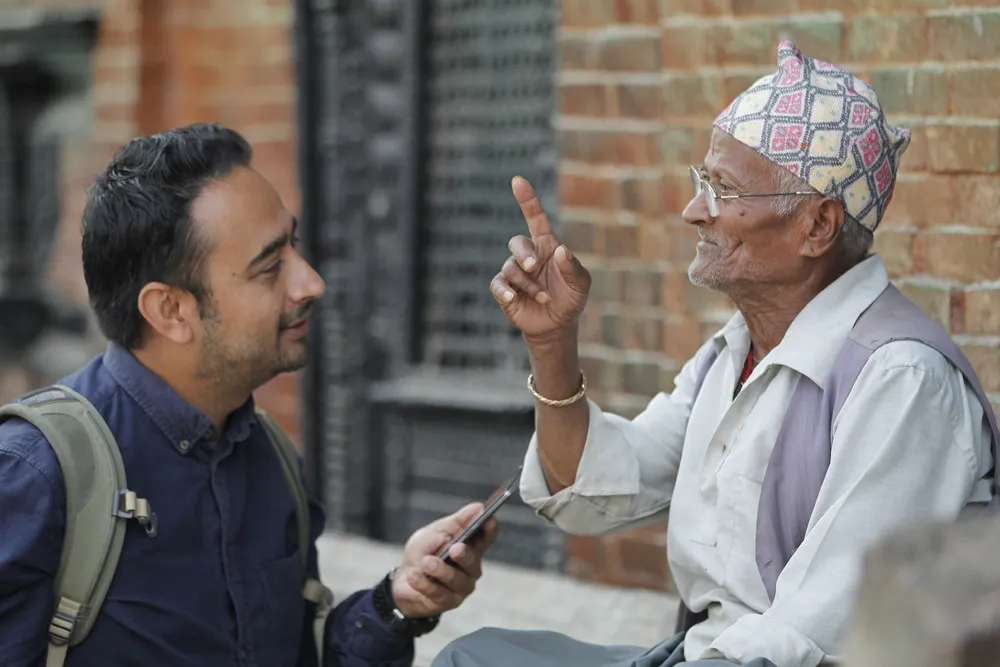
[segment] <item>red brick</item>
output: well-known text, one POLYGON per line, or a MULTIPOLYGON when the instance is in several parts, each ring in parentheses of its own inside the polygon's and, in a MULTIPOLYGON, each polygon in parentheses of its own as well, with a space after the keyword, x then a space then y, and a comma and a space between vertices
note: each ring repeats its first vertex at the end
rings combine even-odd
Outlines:
MULTIPOLYGON (((926 129, 925 125, 915 124, 909 124, 909 128, 911 132, 911 141, 908 148, 902 157, 900 164, 900 168, 905 171, 912 172, 919 172, 928 170, 930 162, 928 140, 926 129)), ((890 115, 887 119, 891 122, 896 122, 894 118, 890 115)))
POLYGON ((932 59, 950 61, 1000 59, 1000 40, 995 38, 1000 32, 1000 9, 981 8, 969 13, 935 15, 929 16, 929 54, 932 59))
POLYGON ((679 262, 686 266, 689 263, 696 257, 696 246, 700 239, 697 228, 693 225, 688 224, 681 221, 671 221, 668 227, 672 236, 672 240, 670 260, 674 262, 679 262))
MULTIPOLYGON (((623 375, 622 364, 616 361, 594 358, 583 355, 581 359, 581 367, 588 379, 589 383, 596 387, 600 387, 601 390, 609 393, 623 391, 623 375)), ((609 317, 609 313, 603 313, 600 318, 602 323, 609 317)))
MULTIPOLYGON (((837 15, 828 15, 820 17, 811 17, 807 19, 797 19, 783 26, 779 32, 779 37, 786 36, 794 41, 801 51, 811 57, 823 59, 837 64, 843 60, 844 42, 844 20, 837 15)), ((776 68, 776 51, 777 41, 772 46, 772 50, 770 63, 776 68)))
POLYGON ((615 20, 620 23, 639 24, 656 24, 659 20, 659 9, 657 0, 614 0, 615 8, 615 20))
POLYGON ((895 277, 910 274, 914 266, 914 244, 915 234, 904 231, 899 231, 892 229, 879 229, 875 235, 875 241, 874 248, 881 256, 886 265, 891 276, 895 277))
POLYGON ((721 112, 723 108, 748 89, 762 77, 773 73, 775 69, 770 69, 765 67, 761 67, 747 72, 727 72, 723 75, 721 97, 722 106, 717 110, 721 112))
POLYGON ((590 39, 564 36, 559 39, 558 46, 558 66, 561 72, 576 70, 585 70, 594 68, 593 53, 590 39))
POLYGON ((572 575, 581 579, 594 581, 606 568, 606 558, 604 542, 600 538, 594 537, 575 536, 571 535, 567 539, 567 552, 568 558, 567 569, 572 575))
POLYGON ((663 336, 663 352, 668 358, 678 362, 685 362, 694 355, 704 342, 697 320, 693 318, 678 318, 669 319, 664 325, 663 336))
POLYGON ((623 280, 621 271, 611 270, 597 263, 588 263, 592 281, 590 299, 601 302, 619 302, 622 297, 622 286, 623 280))
POLYGON ((600 117, 608 115, 607 92, 606 87, 602 84, 565 84, 558 87, 559 100, 559 114, 571 116, 600 117))
POLYGON ((634 212, 652 215, 657 215, 664 211, 664 198, 661 178, 649 178, 635 177, 624 179, 621 183, 621 193, 622 207, 634 212))
POLYGON ((700 24, 695 24, 675 20, 668 23, 665 27, 660 41, 662 66, 666 68, 686 70, 710 65, 715 63, 715 50, 712 41, 718 37, 713 34, 712 29, 700 24))
POLYGON ((610 71, 658 71, 660 67, 660 37, 629 36, 611 38, 597 42, 593 45, 596 51, 596 65, 598 69, 610 71))
POLYGON ((635 257, 638 251, 637 241, 638 237, 638 231, 636 226, 615 225, 604 229, 604 253, 606 257, 613 258, 635 257))
MULTIPOLYGON (((691 178, 686 171, 682 172, 676 170, 664 175, 662 181, 662 191, 666 210, 671 213, 680 215, 692 198, 694 194, 691 178)), ((675 167, 683 167, 683 164, 676 164, 675 167)), ((697 164, 702 161, 698 159, 697 164)))
POLYGON ((784 14, 792 14, 797 8, 797 0, 732 0, 732 11, 735 15, 744 16, 784 14))
POLYGON ((967 356, 972 364, 983 387, 986 392, 1000 392, 1000 348, 993 345, 979 345, 971 344, 962 346, 962 350, 967 356))
POLYGON ((556 225, 556 231, 560 240, 576 254, 586 255, 600 252, 598 242, 598 229, 595 224, 589 221, 571 219, 568 215, 563 215, 556 225))
POLYGON ((651 166, 660 162, 661 158, 658 133, 651 132, 601 131, 568 130, 561 132, 559 137, 561 154, 564 159, 576 160, 598 164, 596 163, 642 166, 651 166))
MULTIPOLYGON (((602 339, 602 314, 600 309, 596 303, 591 302, 583 312, 580 317, 579 328, 580 343, 600 343, 602 339)), ((597 378, 585 366, 584 370, 589 378, 597 378)), ((581 366, 585 363, 581 358, 581 366)), ((587 362, 593 364, 593 360, 587 362)), ((608 390, 612 390, 609 386, 608 390)))
POLYGON ((638 259, 647 264, 663 262, 671 255, 671 235, 660 219, 648 219, 640 221, 638 228, 638 242, 639 250, 638 259))
POLYGON ((1000 97, 997 93, 1000 89, 1000 64, 992 63, 951 69, 951 93, 950 100, 952 113, 980 117, 1000 116, 1000 97))
POLYGON ((624 536, 616 540, 618 559, 621 569, 621 573, 625 579, 624 583, 640 584, 662 590, 666 590, 669 585, 670 579, 665 550, 662 546, 653 545, 643 541, 628 539, 624 536))
POLYGON ((889 16, 877 15, 865 15, 854 17, 848 26, 847 53, 848 59, 853 62, 919 62, 925 58, 928 50, 927 31, 927 19, 919 14, 889 16))
POLYGON ((704 159, 709 143, 711 128, 710 122, 705 122, 703 127, 697 129, 669 128, 662 133, 662 156, 665 164, 679 166, 700 164, 704 159))
POLYGON ((778 34, 781 24, 776 21, 753 21, 719 25, 709 30, 714 36, 715 57, 720 64, 741 66, 754 65, 776 65, 776 47, 778 43, 778 34))
POLYGON ((928 151, 931 170, 941 173, 961 173, 965 172, 996 173, 1000 167, 1000 121, 971 121, 967 123, 941 124, 926 126, 928 151))
MULTIPOLYGON (((623 326, 623 349, 658 352, 662 349, 662 323, 658 317, 632 315, 624 317, 623 326)), ((625 388, 629 390, 629 376, 628 371, 626 367, 626 375, 625 388)), ((657 387, 659 382, 659 372, 657 366, 656 379, 657 387)))
POLYGON ((970 289, 965 292, 964 297, 965 306, 964 311, 964 333, 975 335, 995 335, 1000 334, 1000 290, 994 289, 970 289))
POLYGON ((879 101, 885 113, 936 115, 947 114, 949 107, 948 81, 946 68, 938 65, 924 68, 901 67, 872 69, 867 80, 876 91, 879 101))
POLYGON ((618 208, 618 184, 616 180, 611 178, 594 177, 562 172, 559 177, 560 206, 568 207, 618 208))
POLYGON ((950 330, 952 297, 950 288, 931 285, 925 285, 909 283, 899 284, 900 291, 906 296, 915 302, 924 312, 947 330, 950 330))
POLYGON ((660 16, 667 17, 678 15, 691 15, 714 16, 731 13, 731 3, 736 0, 660 0, 660 16))
POLYGON ((967 233, 925 233, 918 238, 916 246, 924 271, 931 276, 967 283, 1000 280, 1000 248, 997 243, 999 237, 994 235, 967 233))
POLYGON ((716 75, 697 73, 693 74, 671 74, 664 81, 662 94, 664 114, 667 118, 678 116, 702 116, 712 120, 725 106, 729 100, 723 101, 721 79, 716 75))
POLYGON ((894 195, 880 229, 915 226, 922 227, 962 222, 974 224, 960 217, 956 181, 956 177, 936 175, 914 174, 900 174, 897 178, 894 195))
POLYGON ((649 307, 658 307, 661 303, 661 274, 652 270, 638 269, 631 269, 623 272, 623 303, 630 305, 649 307))
POLYGON ((560 2, 560 10, 561 26, 566 27, 601 27, 614 21, 615 15, 615 3, 608 0, 573 0, 569 2, 560 2))
POLYGON ((1000 176, 980 176, 964 175, 956 178, 956 208, 955 221, 974 227, 988 227, 993 228, 1000 227, 1000 176))
MULTIPOLYGON (((887 12, 895 10, 906 10, 913 11, 921 9, 936 9, 947 8, 951 4, 955 4, 955 0, 851 0, 851 2, 842 4, 852 7, 856 11, 864 11, 887 12)), ((823 7, 815 7, 819 9, 830 9, 828 0, 812 0, 816 3, 821 3, 823 7)))
POLYGON ((236 113, 239 119, 238 125, 259 125, 263 124, 276 125, 286 125, 290 127, 296 122, 294 115, 295 109, 285 100, 270 103, 262 102, 256 105, 240 107, 236 113))
POLYGON ((658 86, 645 84, 622 84, 615 87, 616 115, 623 118, 650 120, 661 118, 661 91, 658 86))

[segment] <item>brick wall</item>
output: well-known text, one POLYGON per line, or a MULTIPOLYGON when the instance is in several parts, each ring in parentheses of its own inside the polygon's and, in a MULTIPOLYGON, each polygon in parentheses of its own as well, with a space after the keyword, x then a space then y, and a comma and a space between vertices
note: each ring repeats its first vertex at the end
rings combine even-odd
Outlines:
MULTIPOLYGON (((300 205, 296 159, 295 88, 293 67, 292 6, 288 0, 108 0, 102 3, 60 0, 0 0, 0 8, 24 6, 100 6, 103 12, 93 65, 91 130, 88 136, 73 137, 64 144, 61 166, 63 217, 49 280, 59 291, 85 303, 86 290, 82 277, 79 223, 87 187, 116 150, 132 137, 194 122, 219 121, 239 130, 255 147, 255 166, 273 182, 290 210, 297 211, 300 205)), ((300 429, 299 376, 283 375, 258 391, 258 403, 274 414, 297 439, 300 429)), ((91 339, 93 350, 100 351, 104 344, 95 330, 91 339)))
MULTIPOLYGON (((698 346, 732 314, 731 304, 717 294, 690 285, 685 274, 698 236, 679 216, 691 193, 685 165, 702 161, 714 115, 756 78, 774 70, 777 41, 788 36, 808 55, 848 66, 873 84, 892 120, 913 129, 912 146, 904 157, 896 195, 876 241, 896 283, 954 335, 972 359, 987 390, 1000 398, 1000 47, 1000 11, 995 2, 929 0, 566 0, 561 3, 559 100, 561 233, 593 272, 594 288, 582 327, 582 351, 594 398, 607 408, 633 416, 657 390, 671 390, 673 377, 698 346)), ((637 586, 669 587, 662 529, 650 529, 599 540, 574 537, 571 547, 570 571, 584 578, 637 586)))

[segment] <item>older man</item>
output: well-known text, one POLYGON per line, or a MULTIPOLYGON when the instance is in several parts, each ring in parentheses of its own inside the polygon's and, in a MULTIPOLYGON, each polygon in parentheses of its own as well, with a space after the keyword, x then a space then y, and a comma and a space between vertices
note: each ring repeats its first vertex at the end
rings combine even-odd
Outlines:
POLYGON ((835 659, 841 646, 865 546, 909 521, 956 518, 966 506, 992 501, 996 421, 971 366, 947 335, 891 286, 882 259, 870 253, 874 233, 891 199, 898 162, 909 142, 909 132, 889 125, 870 86, 831 64, 804 57, 792 43, 779 45, 777 72, 758 81, 717 117, 704 165, 691 168, 695 194, 683 215, 702 237, 689 272, 691 281, 727 294, 740 311, 681 369, 673 393, 657 395, 633 421, 603 411, 588 399, 578 360, 577 323, 591 287, 588 271, 555 236, 529 183, 517 178, 512 185, 532 234, 511 239, 511 257, 490 286, 510 321, 522 331, 531 353, 533 374, 527 384, 537 400, 536 431, 527 453, 521 492, 526 501, 569 533, 602 534, 669 519, 667 547, 672 575, 689 615, 686 631, 651 649, 589 646, 559 635, 485 630, 451 644, 436 665, 732 665, 811 667, 835 659))

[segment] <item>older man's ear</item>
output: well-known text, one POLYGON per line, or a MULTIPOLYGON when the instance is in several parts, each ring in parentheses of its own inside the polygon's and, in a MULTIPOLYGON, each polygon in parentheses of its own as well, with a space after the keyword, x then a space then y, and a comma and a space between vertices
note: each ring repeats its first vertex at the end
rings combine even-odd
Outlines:
POLYGON ((842 203, 832 198, 825 198, 806 208, 809 219, 806 223, 807 227, 801 251, 802 256, 819 258, 838 246, 840 234, 846 221, 846 215, 842 203))

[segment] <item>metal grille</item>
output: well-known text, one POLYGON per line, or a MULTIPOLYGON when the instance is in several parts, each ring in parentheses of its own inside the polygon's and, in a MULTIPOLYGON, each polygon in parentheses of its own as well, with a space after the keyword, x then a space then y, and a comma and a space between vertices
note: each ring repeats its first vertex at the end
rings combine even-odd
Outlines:
POLYGON ((519 336, 506 321, 488 289, 489 283, 506 259, 508 238, 527 229, 509 187, 511 177, 520 174, 532 181, 551 215, 554 211, 556 156, 554 127, 554 39, 555 9, 553 0, 436 0, 430 2, 429 59, 425 90, 427 105, 427 142, 423 256, 424 278, 421 297, 421 355, 424 364, 442 367, 492 369, 527 369, 527 356, 519 336))
MULTIPOLYGON (((551 213, 555 192, 554 99, 552 75, 554 1, 332 0, 300 0, 300 56, 308 65, 302 72, 304 216, 310 256, 327 282, 310 385, 310 423, 329 528, 402 542, 417 528, 486 495, 519 464, 532 429, 531 403, 519 372, 516 391, 497 392, 501 369, 527 366, 521 343, 492 300, 487 284, 505 258, 507 240, 525 226, 508 186, 511 176, 520 173, 533 181, 551 213)), ((504 538, 491 551, 492 558, 558 570, 564 561, 563 534, 534 515, 517 498, 501 511, 504 538)))
POLYGON ((411 251, 401 240, 401 172, 406 168, 404 136, 411 111, 405 101, 408 91, 404 31, 413 9, 406 0, 368 0, 364 2, 309 1, 300 20, 312 44, 306 56, 313 74, 306 103, 312 105, 314 142, 306 149, 315 155, 306 175, 314 248, 311 255, 328 288, 320 309, 319 372, 313 387, 314 406, 323 415, 317 426, 322 442, 321 464, 323 496, 331 529, 369 534, 378 514, 381 466, 368 411, 367 383, 381 374, 381 358, 400 358, 407 343, 405 322, 409 316, 399 304, 400 286, 411 282, 412 268, 404 259, 411 251))
POLYGON ((314 102, 320 108, 316 133, 318 160, 316 209, 313 213, 317 266, 327 285, 321 310, 321 372, 318 391, 319 404, 314 407, 322 413, 323 453, 323 493, 330 529, 363 533, 367 525, 367 462, 363 419, 356 419, 356 409, 362 404, 364 340, 353 324, 364 319, 358 308, 364 297, 356 291, 364 289, 364 241, 360 233, 364 226, 364 194, 368 184, 368 158, 365 93, 366 77, 364 37, 368 16, 363 3, 349 3, 350 8, 338 13, 333 3, 320 0, 312 3, 311 27, 316 37, 316 80, 325 82, 317 91, 314 102))

